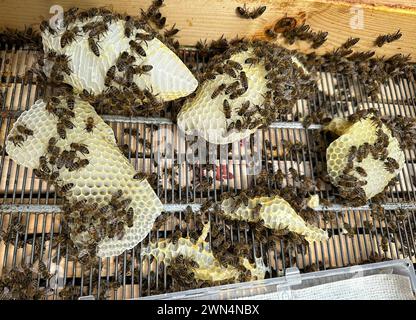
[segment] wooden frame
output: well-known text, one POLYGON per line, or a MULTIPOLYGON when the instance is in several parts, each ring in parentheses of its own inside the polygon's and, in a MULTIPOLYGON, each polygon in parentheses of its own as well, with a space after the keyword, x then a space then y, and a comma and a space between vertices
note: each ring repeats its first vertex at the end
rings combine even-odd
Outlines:
MULTIPOLYGON (((200 39, 215 39, 222 35, 226 37, 243 36, 263 38, 265 30, 286 14, 295 17, 301 22, 306 22, 315 30, 329 31, 328 41, 317 52, 325 52, 338 46, 350 36, 362 38, 356 48, 360 50, 376 50, 377 54, 389 56, 399 52, 416 56, 416 2, 409 0, 275 0, 244 1, 226 0, 166 0, 161 12, 167 16, 169 26, 175 24, 181 29, 178 38, 183 45, 193 45, 200 39), (235 8, 245 3, 250 7, 266 5, 267 9, 260 18, 253 20, 240 19, 235 12, 235 8), (399 41, 386 45, 381 48, 374 48, 373 41, 380 34, 393 32, 400 28, 404 36, 399 41), (361 15, 364 19, 363 29, 350 28, 353 21, 353 27, 362 27, 354 23, 355 19, 361 15)), ((36 26, 42 18, 48 18, 52 16, 49 12, 50 7, 57 4, 66 9, 75 6, 82 8, 105 6, 112 8, 116 11, 134 15, 139 13, 141 8, 147 8, 151 1, 147 0, 140 1, 122 0, 116 2, 109 0, 60 0, 59 2, 50 0, 3 0, 0 9, 0 28, 5 27, 22 29, 25 25, 36 26)), ((308 51, 308 45, 303 43, 297 43, 289 47, 308 51)), ((278 42, 283 43, 279 38, 278 42)))

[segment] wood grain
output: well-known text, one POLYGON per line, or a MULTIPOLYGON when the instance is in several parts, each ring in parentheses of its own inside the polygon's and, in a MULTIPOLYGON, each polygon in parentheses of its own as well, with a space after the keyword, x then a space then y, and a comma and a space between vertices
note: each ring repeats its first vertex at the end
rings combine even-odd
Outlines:
MULTIPOLYGON (((366 50, 373 49, 373 41, 379 34, 395 31, 400 28, 404 34, 401 40, 385 46, 376 50, 378 55, 392 55, 398 51, 415 56, 416 48, 416 4, 410 1, 402 0, 389 1, 385 0, 347 0, 343 1, 327 0, 274 0, 246 1, 249 6, 267 5, 267 10, 260 18, 253 20, 240 19, 235 13, 236 6, 241 5, 242 1, 206 0, 166 0, 161 12, 167 16, 169 25, 175 23, 181 30, 178 38, 183 45, 193 45, 200 39, 215 39, 222 35, 226 37, 243 36, 264 38, 264 29, 269 27, 286 14, 297 18, 299 22, 307 22, 313 29, 329 31, 328 42, 317 51, 322 53, 340 45, 351 35, 362 38, 356 49, 366 50), (354 15, 352 8, 359 3, 363 11, 364 21, 364 30, 351 29, 350 22, 354 15)), ((18 1, 4 0, 0 4, 0 27, 23 28, 24 25, 37 25, 41 18, 50 18, 49 8, 56 3, 50 0, 33 1, 25 0, 18 1)), ((107 6, 119 12, 125 12, 132 15, 137 14, 141 8, 148 8, 149 0, 137 2, 122 0, 113 5, 113 1, 107 0, 62 0, 58 3, 65 9, 74 6, 85 8, 97 6, 107 6)), ((309 51, 307 44, 296 43, 288 48, 309 51)), ((284 42, 278 39, 279 44, 284 42)))

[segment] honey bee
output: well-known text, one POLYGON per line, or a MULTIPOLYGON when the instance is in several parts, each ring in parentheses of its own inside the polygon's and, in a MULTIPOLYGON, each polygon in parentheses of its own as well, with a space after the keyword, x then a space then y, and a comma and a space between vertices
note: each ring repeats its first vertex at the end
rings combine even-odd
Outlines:
POLYGON ((70 44, 74 41, 75 41, 77 35, 79 34, 80 30, 78 27, 74 27, 74 28, 67 30, 63 33, 60 41, 61 47, 62 48, 66 47, 65 46, 70 44))
POLYGON ((175 36, 179 31, 179 29, 175 28, 176 24, 175 24, 170 28, 172 29, 167 30, 164 32, 164 36, 165 38, 169 38, 175 36))
POLYGON ((62 139, 66 139, 66 129, 65 125, 61 122, 58 122, 57 127, 57 132, 60 138, 62 139))
POLYGON ((91 22, 90 22, 86 24, 82 27, 83 32, 86 33, 92 30, 97 24, 97 22, 95 21, 91 22))
POLYGON ((38 270, 43 279, 50 279, 52 276, 52 274, 50 274, 46 265, 43 261, 40 261, 38 265, 38 270))
POLYGON ((402 34, 399 29, 397 32, 391 34, 381 35, 378 36, 375 41, 374 44, 378 46, 378 47, 382 47, 385 43, 390 43, 399 39, 402 37, 402 34))
POLYGON ((70 148, 76 151, 78 151, 82 153, 83 154, 89 154, 89 151, 86 145, 85 144, 77 143, 71 143, 70 146, 70 148))
POLYGON ((96 127, 94 120, 94 118, 92 117, 88 117, 86 121, 85 122, 86 124, 85 129, 87 132, 91 132, 94 130, 92 129, 96 127))
POLYGON ((79 170, 80 169, 85 167, 89 164, 89 160, 87 159, 82 159, 78 161, 79 170))
POLYGON ((157 28, 161 29, 164 28, 164 27, 166 23, 166 17, 161 17, 160 11, 159 13, 155 15, 152 17, 152 21, 154 22, 157 27, 157 28))
POLYGON ((33 134, 33 130, 27 128, 26 126, 22 125, 17 125, 16 128, 18 132, 24 135, 28 136, 32 136, 33 134))
POLYGON ((99 57, 100 55, 99 47, 97 43, 94 39, 95 38, 89 37, 88 40, 88 44, 90 49, 94 54, 95 56, 99 57))
POLYGON ((294 181, 295 179, 295 181, 299 180, 299 175, 296 169, 292 168, 289 168, 288 170, 291 175, 294 181))
POLYGON ((387 148, 389 144, 389 140, 388 136, 382 129, 378 129, 376 132, 377 138, 376 145, 379 145, 383 147, 383 148, 387 148))
POLYGON ((237 62, 233 60, 228 60, 226 63, 232 68, 239 70, 242 70, 243 68, 240 63, 237 62))
POLYGON ((252 10, 247 9, 245 3, 243 7, 238 6, 236 9, 237 14, 241 17, 243 18, 250 19, 255 19, 262 15, 265 11, 267 7, 265 6, 260 6, 252 10))
POLYGON ((55 35, 56 33, 54 29, 50 27, 50 25, 48 21, 44 20, 40 23, 40 28, 41 32, 45 32, 47 29, 50 34, 55 35))
POLYGON ((79 96, 80 98, 92 104, 93 102, 94 104, 96 99, 94 95, 85 89, 79 94, 79 96))
POLYGON ((59 147, 57 147, 56 146, 57 140, 55 137, 51 137, 48 142, 48 144, 47 151, 52 154, 55 149, 56 148, 58 148, 58 152, 59 151, 59 147))
POLYGON ((234 126, 236 130, 240 131, 240 129, 241 131, 243 127, 243 123, 239 118, 236 122, 235 120, 235 126, 234 126))
POLYGON ((250 64, 250 66, 254 64, 256 64, 260 62, 260 59, 255 57, 249 57, 251 58, 247 58, 245 61, 246 64, 250 64))
POLYGON ((396 171, 394 170, 398 170, 400 166, 399 165, 397 161, 393 158, 389 157, 387 157, 384 163, 384 167, 388 172, 393 173, 396 171))
POLYGON ((135 38, 138 40, 144 41, 147 42, 145 41, 150 41, 154 39, 154 35, 153 34, 141 33, 136 33, 135 38))
POLYGON ((50 175, 48 180, 54 182, 56 181, 59 176, 59 172, 55 171, 54 173, 53 171, 50 175))
POLYGON ((328 32, 318 31, 317 33, 313 34, 312 43, 312 48, 316 49, 320 47, 324 42, 326 42, 328 34, 328 32))
POLYGON ((120 204, 121 208, 125 208, 125 207, 129 206, 132 200, 131 198, 127 198, 122 200, 121 199, 120 204))
POLYGON ((50 97, 48 100, 46 107, 46 110, 50 113, 54 113, 55 109, 56 106, 60 104, 60 99, 56 97, 50 97))
POLYGON ((365 200, 366 198, 365 192, 363 188, 359 186, 356 187, 352 189, 350 194, 352 198, 357 198, 365 200))
POLYGON ((65 25, 67 26, 72 23, 77 19, 77 11, 80 9, 76 7, 73 7, 69 9, 64 13, 64 17, 65 25))
POLYGON ((363 52, 355 52, 351 54, 348 58, 348 60, 355 61, 365 61, 369 59, 375 55, 375 51, 367 51, 363 52))
POLYGON ((62 193, 66 193, 68 192, 75 186, 74 183, 68 183, 66 184, 61 187, 61 191, 62 193))
POLYGON ((239 85, 239 81, 235 81, 230 84, 228 86, 225 91, 225 95, 226 93, 227 95, 234 91, 238 86, 239 85))
POLYGON ((344 172, 342 173, 346 175, 348 174, 353 170, 354 166, 352 161, 351 161, 347 162, 347 163, 342 172, 344 172))
POLYGON ((134 21, 131 16, 126 16, 125 20, 125 24, 124 35, 128 38, 130 38, 131 35, 134 27, 134 21))
POLYGON ((359 146, 356 154, 356 158, 358 162, 362 162, 363 160, 363 159, 367 158, 371 148, 370 144, 366 142, 365 143, 359 146))
POLYGON ((85 199, 77 201, 73 204, 71 209, 74 210, 78 210, 82 209, 86 206, 88 201, 87 199, 85 199))
POLYGON ((348 162, 352 162, 356 155, 357 151, 358 150, 356 146, 351 146, 349 150, 348 156, 347 159, 348 162))
POLYGON ((67 104, 67 107, 71 110, 75 109, 74 108, 75 102, 75 100, 73 96, 68 96, 66 100, 67 104))
POLYGON ((141 56, 145 57, 146 56, 146 52, 142 46, 138 43, 133 40, 132 39, 129 43, 129 44, 134 51, 141 56))
POLYGON ((114 80, 116 70, 116 66, 111 66, 113 67, 110 67, 106 74, 105 83, 104 81, 105 86, 110 86, 112 81, 114 80))
POLYGON ((251 20, 252 19, 255 19, 262 15, 265 11, 267 7, 265 6, 260 6, 258 7, 253 10, 252 11, 250 15, 251 20))
POLYGON ((51 171, 48 165, 48 162, 45 156, 41 156, 39 159, 39 166, 40 170, 44 172, 44 173, 48 173, 48 175, 51 171))
POLYGON ((355 38, 352 37, 348 38, 346 42, 342 44, 342 46, 340 47, 347 49, 351 48, 353 46, 359 42, 360 38, 355 38))
POLYGON ((147 89, 146 88, 143 92, 152 107, 156 107, 160 105, 161 104, 158 100, 155 95, 151 94, 153 93, 147 89))
POLYGON ((219 85, 213 92, 211 96, 211 99, 215 99, 226 87, 226 84, 223 83, 219 85))
POLYGON ((124 51, 124 53, 123 51, 118 59, 117 58, 116 65, 117 69, 121 72, 124 71, 127 67, 129 63, 128 63, 127 59, 129 59, 129 56, 128 52, 124 51))
POLYGON ((33 169, 33 172, 35 176, 39 178, 44 180, 48 180, 49 176, 48 174, 42 171, 37 169, 33 169))
POLYGON ((100 36, 108 31, 108 25, 104 22, 97 22, 89 33, 89 37, 95 37, 99 39, 100 36))
POLYGON ((59 170, 60 169, 65 165, 66 159, 66 153, 64 149, 64 153, 63 151, 60 156, 56 159, 56 166, 59 170))
POLYGON ((361 176, 366 177, 367 177, 367 173, 366 172, 362 167, 357 166, 354 168, 356 172, 360 174, 361 176))
POLYGON ((244 94, 246 90, 243 88, 241 88, 236 90, 232 93, 231 94, 229 98, 232 100, 235 99, 244 94))
POLYGON ((240 73, 240 79, 242 87, 247 91, 248 87, 248 80, 245 72, 243 71, 241 72, 240 73))
POLYGON ((246 112, 250 106, 250 102, 248 99, 246 102, 242 103, 242 105, 239 110, 238 113, 239 116, 243 116, 246 112))
POLYGON ((69 119, 65 118, 60 118, 62 119, 58 122, 58 126, 61 122, 66 128, 70 129, 73 129, 75 126, 69 119))
POLYGON ((235 70, 229 65, 225 65, 224 68, 224 72, 233 78, 236 78, 237 76, 237 74, 235 70))

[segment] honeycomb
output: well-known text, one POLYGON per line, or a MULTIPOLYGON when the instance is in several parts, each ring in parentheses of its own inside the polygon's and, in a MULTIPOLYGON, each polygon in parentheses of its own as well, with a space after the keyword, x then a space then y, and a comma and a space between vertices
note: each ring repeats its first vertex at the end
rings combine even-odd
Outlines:
MULTIPOLYGON (((88 42, 88 35, 81 31, 73 42, 61 48, 60 41, 65 29, 58 30, 54 36, 47 30, 41 34, 45 53, 51 50, 70 56, 70 68, 72 72, 70 75, 65 74, 63 81, 73 86, 79 92, 86 89, 94 94, 99 94, 106 89, 104 82, 108 69, 115 64, 122 51, 127 51, 136 58, 136 65, 142 64, 154 66, 152 70, 146 74, 141 75, 134 75, 134 80, 140 89, 152 88, 152 92, 164 101, 168 101, 189 95, 196 89, 198 82, 192 74, 177 56, 156 37, 142 45, 146 53, 145 57, 140 56, 130 48, 129 41, 134 40, 136 33, 147 33, 141 29, 134 29, 129 39, 124 35, 125 20, 117 20, 108 24, 108 31, 100 37, 98 42, 100 53, 98 57, 90 50, 88 42)), ((102 20, 101 15, 80 22, 78 20, 68 25, 68 29, 78 26, 82 30, 82 26, 88 23, 102 20)), ((51 64, 45 64, 46 73, 50 72, 51 64)))
MULTIPOLYGON (((96 113, 93 107, 87 103, 76 99, 74 110, 75 115, 71 120, 75 127, 67 130, 67 139, 58 139, 56 145, 63 150, 70 150, 70 143, 81 143, 87 146, 89 153, 83 155, 90 162, 87 166, 71 172, 64 166, 58 170, 59 177, 56 183, 60 187, 71 182, 75 186, 65 194, 65 198, 72 204, 85 199, 89 203, 98 203, 99 208, 110 202, 113 193, 119 190, 123 191, 123 196, 132 199, 129 206, 133 208, 133 227, 125 227, 125 235, 120 239, 102 238, 98 245, 97 256, 105 257, 118 255, 138 244, 148 233, 152 227, 154 221, 160 214, 163 208, 162 204, 147 181, 132 179, 136 172, 131 164, 123 155, 117 147, 113 131, 96 113), (86 132, 86 121, 88 117, 93 117, 95 126, 91 132, 86 132)), ((16 134, 16 125, 24 125, 33 131, 33 135, 28 137, 21 145, 15 145, 10 141, 6 141, 6 149, 11 158, 19 164, 32 169, 39 168, 39 158, 47 153, 49 139, 57 136, 57 118, 46 110, 46 103, 39 99, 29 110, 22 113, 11 130, 9 136, 16 134)), ((78 235, 72 239, 77 246, 81 247, 89 239, 88 230, 78 235)))
POLYGON ((280 230, 287 228, 290 231, 305 236, 305 239, 310 242, 327 240, 328 236, 327 232, 305 222, 285 200, 277 195, 272 197, 257 197, 249 199, 247 207, 243 202, 235 209, 235 200, 231 197, 222 201, 221 206, 224 215, 229 218, 235 220, 243 220, 249 222, 257 222, 263 219, 264 223, 264 226, 271 229, 280 230), (262 204, 257 215, 254 209, 258 204, 262 204))
MULTIPOLYGON (((327 170, 333 184, 338 186, 337 182, 348 162, 348 154, 351 146, 356 146, 357 148, 365 143, 374 144, 377 138, 376 134, 377 128, 373 121, 369 116, 352 124, 346 120, 334 119, 328 125, 327 129, 341 136, 331 143, 327 149, 327 170)), ((354 170, 352 170, 350 174, 356 177, 360 181, 365 181, 368 183, 363 186, 367 200, 371 198, 383 191, 393 177, 394 179, 404 166, 405 160, 404 152, 401 150, 399 142, 396 138, 392 136, 390 129, 383 123, 381 127, 385 134, 387 134, 389 143, 387 147, 388 156, 396 160, 399 166, 393 173, 387 171, 382 160, 375 160, 370 154, 358 164, 357 159, 353 159, 353 168, 360 166, 366 171, 368 177, 364 177, 354 170)))
POLYGON ((308 199, 306 204, 307 204, 308 207, 314 209, 318 207, 319 207, 320 204, 319 197, 318 195, 311 195, 308 199))
MULTIPOLYGON (((212 99, 211 95, 218 86, 224 82, 227 86, 237 80, 226 73, 221 74, 217 74, 214 80, 206 80, 198 89, 195 96, 187 100, 178 115, 177 122, 179 128, 188 135, 199 136, 212 143, 217 144, 228 144, 246 138, 262 125, 261 123, 251 129, 244 129, 227 131, 227 126, 231 123, 244 118, 237 114, 241 106, 245 101, 250 101, 251 106, 264 104, 264 96, 269 89, 265 77, 267 74, 263 62, 258 63, 253 65, 245 63, 245 59, 254 57, 253 52, 250 48, 248 51, 244 51, 231 55, 230 60, 236 61, 243 67, 242 71, 246 72, 248 83, 248 88, 246 92, 235 99, 230 99, 223 90, 216 98, 212 99), (227 119, 223 110, 223 102, 226 97, 229 102, 231 110, 231 117, 227 119)), ((294 57, 292 57, 292 63, 301 68, 304 69, 301 63, 294 57)), ((260 118, 258 114, 251 116, 256 118, 260 118)))
MULTIPOLYGON (((226 267, 222 266, 218 260, 214 256, 206 239, 211 226, 208 222, 204 227, 201 235, 194 244, 189 238, 180 237, 175 244, 169 239, 164 239, 153 243, 149 243, 148 247, 142 249, 141 256, 146 257, 152 256, 160 262, 164 262, 167 267, 177 256, 181 255, 185 258, 198 262, 198 268, 192 269, 197 280, 213 281, 212 282, 235 279, 233 280, 237 281, 241 271, 230 265, 226 267)), ((240 257, 242 265, 251 272, 251 280, 264 279, 266 272, 270 270, 264 264, 262 258, 256 258, 254 265, 249 262, 248 259, 240 257)))

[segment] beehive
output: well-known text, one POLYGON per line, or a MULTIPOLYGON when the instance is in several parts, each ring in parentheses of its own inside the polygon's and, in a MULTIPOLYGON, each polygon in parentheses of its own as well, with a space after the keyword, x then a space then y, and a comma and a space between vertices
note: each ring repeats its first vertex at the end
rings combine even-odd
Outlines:
MULTIPOLYGON (((138 54, 130 47, 129 41, 135 39, 136 33, 146 33, 143 29, 133 28, 129 38, 124 35, 126 21, 120 20, 114 21, 108 24, 108 30, 97 42, 101 56, 96 56, 89 47, 88 40, 88 33, 82 32, 82 26, 92 22, 103 21, 100 15, 82 22, 78 20, 67 27, 60 29, 53 35, 47 30, 41 34, 45 53, 51 50, 67 55, 70 59, 69 66, 72 72, 68 75, 64 73, 64 82, 73 86, 75 90, 80 92, 85 89, 94 94, 99 94, 107 88, 104 83, 107 71, 114 65, 123 51, 127 51, 136 58, 135 65, 151 65, 154 69, 142 75, 134 74, 134 81, 140 89, 148 89, 164 101, 169 101, 188 95, 194 91, 198 84, 197 80, 176 55, 157 38, 140 43, 146 53, 145 57, 138 54), (70 29, 77 26, 81 31, 76 37, 74 41, 61 48, 61 38, 66 29, 70 29)), ((46 64, 45 68, 48 74, 52 64, 46 64)))
MULTIPOLYGON (((143 249, 141 253, 142 257, 153 256, 159 261, 164 263, 166 266, 170 265, 175 258, 181 255, 185 258, 190 259, 198 263, 198 268, 192 268, 196 279, 215 282, 226 280, 237 280, 242 271, 230 265, 226 267, 220 264, 211 251, 209 243, 206 238, 210 229, 210 225, 208 222, 204 227, 201 235, 194 244, 189 238, 181 238, 175 243, 170 239, 165 239, 149 244, 149 246, 143 249)), ((257 280, 264 279, 266 273, 269 269, 264 264, 262 258, 256 258, 254 265, 249 262, 247 258, 240 257, 241 263, 251 274, 251 280, 257 280)))
MULTIPOLYGON (((334 1, 329 2, 300 0, 298 4, 262 1, 256 5, 267 5, 267 10, 260 19, 244 20, 234 14, 236 3, 214 0, 207 8, 206 1, 197 0, 190 2, 166 3, 160 11, 181 28, 180 41, 182 45, 193 45, 201 38, 216 39, 220 33, 229 39, 237 35, 250 38, 254 35, 262 37, 266 28, 270 28, 281 17, 292 16, 301 21, 306 21, 315 30, 329 31, 329 40, 320 49, 321 53, 337 49, 351 34, 350 24, 344 22, 361 15, 372 19, 365 19, 365 29, 355 29, 353 36, 362 38, 355 50, 359 51, 376 50, 376 55, 388 57, 399 52, 414 55, 414 9, 414 5, 402 0, 380 1, 384 6, 364 4, 358 9, 344 2, 334 1), (374 47, 373 42, 377 35, 396 31, 400 27, 404 36, 396 43, 386 45, 381 48, 374 47), (220 21, 221 33, 218 32, 219 23, 212 23, 214 15, 216 21, 220 21)), ((369 211, 360 210, 334 211, 337 219, 325 227, 336 231, 329 241, 308 247, 308 253, 302 253, 288 259, 277 245, 277 255, 269 257, 274 276, 290 266, 296 266, 305 272, 315 269, 324 269, 371 262, 375 259, 397 259, 409 256, 415 262, 410 240, 414 238, 414 230, 399 222, 392 231, 388 225, 399 211, 388 210, 381 218, 377 231, 365 225, 374 222, 369 211), (343 222, 352 223, 351 227, 358 232, 352 237, 337 233, 343 231, 343 222), (384 247, 387 234, 388 252, 384 247), (276 266, 272 265, 275 258, 276 266)), ((149 269, 135 268, 133 272, 128 268, 142 261, 135 248, 126 254, 133 255, 133 259, 110 259, 110 267, 91 276, 70 262, 63 271, 74 285, 82 284, 84 294, 99 292, 97 296, 104 292, 109 279, 126 280, 119 290, 111 290, 111 297, 115 299, 138 297, 155 292, 146 286, 146 279, 150 279, 149 269)), ((1 161, 3 209, 0 224, 7 225, 8 218, 21 216, 35 222, 44 202, 51 196, 37 180, 31 182, 31 174, 9 159, 5 151, 1 161), (15 211, 9 216, 7 209, 9 204, 31 203, 26 210, 34 210, 29 213, 15 211)), ((2 58, 10 59, 11 64, 1 64, 7 75, 0 80, 7 101, 3 105, 3 142, 14 119, 13 109, 24 109, 33 102, 35 89, 39 83, 35 81, 27 86, 21 85, 13 70, 20 69, 20 61, 25 60, 29 66, 32 51, 22 50, 20 45, 8 44, 2 58)), ((340 72, 319 82, 327 86, 330 97, 325 97, 338 106, 349 106, 349 110, 336 108, 337 115, 346 116, 353 111, 357 101, 365 104, 367 100, 363 86, 348 87, 348 84, 355 83, 357 79, 340 72), (346 90, 333 88, 337 81, 341 87, 347 86, 346 90)), ((22 28, 26 25, 38 24, 39 16, 48 17, 49 7, 47 3, 35 2, 29 6, 16 7, 16 1, 5 0, 2 5, 0 24, 4 27, 22 28)), ((414 81, 409 79, 410 94, 403 86, 389 83, 381 101, 376 103, 376 107, 385 112, 387 116, 398 114, 413 114, 411 100, 414 95, 414 81)), ((408 201, 414 204, 415 193, 411 182, 414 153, 413 147, 406 155, 406 167, 399 186, 388 191, 388 200, 397 204, 389 208, 399 208, 408 201)), ((55 237, 61 234, 53 206, 47 208, 49 213, 45 214, 46 224, 40 217, 38 225, 31 223, 20 236, 29 240, 23 249, 28 260, 32 238, 49 233, 55 237)), ((244 166, 230 162, 229 169, 232 174, 226 172, 224 180, 203 190, 202 197, 214 190, 217 195, 223 191, 223 186, 240 189, 247 188, 244 166)), ((316 181, 320 176, 308 171, 309 165, 314 168, 322 165, 325 157, 311 149, 296 161, 302 171, 316 181)), ((281 125, 277 124, 273 128, 264 130, 263 142, 268 139, 275 143, 274 134, 302 136, 303 129, 286 129, 294 127, 298 128, 297 123, 286 122, 281 125)), ((141 119, 131 119, 132 123, 121 119, 116 120, 107 116, 119 130, 116 134, 119 141, 127 141, 126 136, 119 132, 135 128, 146 128, 141 119)), ((11 254, 2 256, 4 266, 12 267, 19 262, 22 250, 1 241, 0 249, 11 254)), ((190 202, 200 201, 199 192, 195 192, 188 197, 188 191, 198 179, 179 181, 179 197, 175 197, 175 203, 180 199, 190 202)), ((139 8, 137 3, 131 2, 114 3, 114 11, 136 15, 139 8)), ((302 110, 319 111, 321 94, 302 103, 302 110)), ((189 62, 189 56, 199 55, 199 67, 204 66, 204 58, 193 50, 183 50, 182 59, 189 62)), ((52 257, 51 242, 41 238, 47 261, 52 257)), ((160 292, 169 288, 169 282, 153 282, 160 292)), ((84 1, 73 0, 70 4, 84 8, 89 5, 84 1)), ((323 201, 337 191, 328 186, 330 192, 322 191, 323 201)), ((189 167, 179 168, 179 177, 187 175, 189 167)), ((271 252, 255 248, 256 252, 267 258, 271 252)), ((164 194, 164 201, 170 202, 170 189, 164 194)), ((65 259, 64 245, 56 253, 65 259)), ((310 47, 299 42, 289 48, 310 47)), ((227 231, 227 238, 236 234, 233 229, 227 231)), ((134 135, 130 135, 127 140, 134 145, 134 135)), ((141 154, 136 152, 136 161, 141 163, 141 154)), ((241 233, 241 241, 247 241, 247 234, 241 233)), ((160 277, 166 279, 166 272, 161 272, 160 277)), ((314 129, 306 130, 308 138, 314 129)), ((413 209, 405 212, 411 215, 415 213, 413 209)), ((147 162, 142 168, 150 169, 147 162)), ((53 298, 60 297, 57 291, 53 298)), ((150 161, 154 157, 151 150, 150 161)), ((39 281, 41 287, 45 281, 39 281)), ((169 229, 165 235, 169 237, 169 229)))
MULTIPOLYGON (((347 164, 349 151, 352 146, 356 146, 357 148, 367 142, 371 145, 376 141, 377 137, 376 132, 378 128, 370 116, 363 119, 352 124, 346 120, 338 119, 333 119, 327 129, 341 136, 330 144, 327 150, 327 163, 328 173, 333 184, 337 185, 338 179, 342 173, 347 164)), ((380 127, 389 138, 388 151, 388 156, 396 160, 400 167, 392 172, 388 172, 382 160, 376 160, 369 154, 362 162, 358 163, 357 159, 353 159, 353 168, 359 166, 363 168, 367 174, 367 177, 363 177, 357 171, 352 170, 350 174, 362 181, 368 182, 363 186, 367 199, 369 199, 383 191, 391 179, 397 175, 403 167, 405 162, 405 156, 400 147, 398 140, 392 136, 390 129, 384 124, 380 127)))
POLYGON ((231 197, 222 201, 221 207, 225 216, 232 219, 250 222, 264 221, 264 226, 271 229, 278 230, 287 229, 295 233, 305 236, 305 239, 310 242, 328 240, 328 235, 326 231, 320 229, 310 224, 305 222, 285 200, 278 196, 273 197, 258 197, 249 199, 247 207, 243 202, 235 209, 235 200, 231 197), (255 208, 258 204, 262 205, 257 215, 255 212, 255 208))
MULTIPOLYGON (((154 221, 161 212, 163 207, 160 201, 147 181, 133 179, 135 172, 133 167, 120 151, 116 144, 113 131, 96 113, 97 112, 87 103, 77 99, 74 110, 75 116, 71 120, 75 127, 67 130, 67 139, 58 139, 56 146, 64 150, 70 150, 70 144, 75 142, 87 146, 89 153, 82 156, 88 159, 89 163, 86 167, 71 171, 64 166, 60 169, 51 166, 51 169, 59 172, 57 183, 60 187, 71 182, 75 186, 64 195, 71 204, 85 199, 90 203, 98 203, 99 208, 107 204, 118 190, 122 190, 123 197, 132 199, 130 205, 134 211, 133 225, 131 228, 125 227, 125 236, 121 239, 102 239, 98 246, 98 256, 111 256, 118 255, 128 249, 132 248, 146 236, 152 227, 154 221), (89 117, 93 117, 95 126, 91 132, 86 131, 86 122, 89 117)), ((24 125, 33 131, 33 135, 28 137, 21 145, 15 145, 9 140, 6 144, 6 149, 11 158, 21 165, 34 169, 39 168, 39 158, 47 153, 48 142, 50 138, 57 137, 57 118, 46 110, 46 103, 39 99, 30 110, 23 112, 16 122, 14 127, 10 132, 9 136, 16 135, 16 125, 24 125)), ((80 248, 91 239, 86 231, 72 239, 80 248)), ((61 107, 66 101, 61 99, 61 107)))

